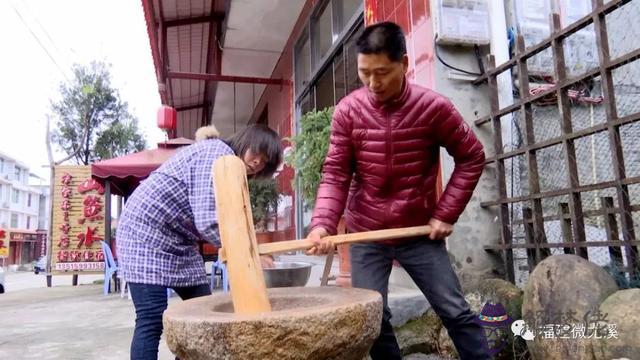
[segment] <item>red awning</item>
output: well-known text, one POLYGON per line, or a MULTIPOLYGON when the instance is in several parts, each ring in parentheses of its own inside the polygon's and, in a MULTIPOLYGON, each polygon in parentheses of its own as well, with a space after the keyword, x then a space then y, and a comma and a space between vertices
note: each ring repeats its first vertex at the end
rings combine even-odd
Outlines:
POLYGON ((130 195, 142 180, 149 176, 149 174, 160 166, 174 154, 179 147, 192 144, 193 140, 182 138, 177 138, 158 144, 158 149, 146 150, 116 158, 101 161, 91 164, 92 177, 94 178, 104 186, 106 181, 110 181, 112 185, 111 190, 112 194, 126 196, 130 195))

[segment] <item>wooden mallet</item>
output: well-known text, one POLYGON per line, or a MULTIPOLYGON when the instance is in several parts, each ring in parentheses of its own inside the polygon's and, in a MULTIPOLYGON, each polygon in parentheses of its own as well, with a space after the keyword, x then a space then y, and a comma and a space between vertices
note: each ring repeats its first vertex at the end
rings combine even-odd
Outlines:
MULTIPOLYGON (((271 311, 271 306, 269 301, 259 255, 275 254, 298 250, 306 250, 312 247, 313 243, 307 240, 292 240, 258 245, 253 224, 245 165, 241 159, 235 156, 223 156, 215 161, 213 169, 216 208, 222 247, 219 253, 220 258, 226 259, 231 295, 235 313, 251 314, 271 311)), ((365 232, 332 236, 328 237, 335 245, 351 243, 364 242, 428 235, 430 231, 430 226, 411 227, 365 232)))

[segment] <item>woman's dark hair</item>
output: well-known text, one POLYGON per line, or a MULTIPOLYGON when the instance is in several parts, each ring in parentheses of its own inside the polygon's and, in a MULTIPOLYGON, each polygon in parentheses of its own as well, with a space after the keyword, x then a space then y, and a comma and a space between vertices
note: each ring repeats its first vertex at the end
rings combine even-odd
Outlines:
POLYGON ((403 57, 407 52, 406 48, 405 37, 401 27, 393 22, 382 22, 366 27, 356 43, 358 53, 367 55, 372 54, 386 54, 391 61, 397 62, 401 61, 403 57))
POLYGON ((238 157, 243 157, 249 148, 255 154, 260 154, 265 155, 267 159, 264 169, 252 176, 256 178, 267 178, 273 175, 282 161, 281 137, 276 132, 267 126, 260 124, 253 124, 237 132, 224 141, 234 152, 238 157))

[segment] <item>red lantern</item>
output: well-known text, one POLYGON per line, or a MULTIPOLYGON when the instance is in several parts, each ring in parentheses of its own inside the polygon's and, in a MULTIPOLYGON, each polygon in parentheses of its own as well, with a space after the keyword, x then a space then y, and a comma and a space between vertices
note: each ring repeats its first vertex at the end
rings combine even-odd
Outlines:
POLYGON ((157 124, 159 128, 165 130, 165 131, 174 130, 176 127, 177 111, 173 108, 169 106, 163 105, 159 109, 157 115, 157 124))

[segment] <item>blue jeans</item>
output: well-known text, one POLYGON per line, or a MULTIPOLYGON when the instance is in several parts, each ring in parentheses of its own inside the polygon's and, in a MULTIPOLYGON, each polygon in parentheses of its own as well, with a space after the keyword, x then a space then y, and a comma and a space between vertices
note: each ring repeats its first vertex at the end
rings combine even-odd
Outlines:
POLYGON ((426 297, 435 312, 442 320, 462 360, 478 360, 491 359, 486 349, 483 328, 475 322, 475 317, 464 298, 458 279, 451 265, 444 241, 433 241, 425 238, 410 241, 396 245, 388 245, 377 243, 368 243, 352 244, 350 248, 352 280, 353 287, 375 290, 382 294, 384 307, 380 335, 372 347, 370 353, 372 360, 400 360, 402 356, 390 321, 391 313, 387 305, 388 282, 394 258, 400 263, 426 297))
MULTIPOLYGON (((167 287, 155 285, 132 283, 126 283, 129 287, 136 313, 136 318, 134 334, 131 345, 130 356, 132 360, 140 360, 157 359, 159 343, 163 329, 162 316, 168 305, 167 292, 167 287)), ((202 296, 211 295, 211 290, 207 284, 189 287, 177 287, 172 289, 184 300, 202 296)))

